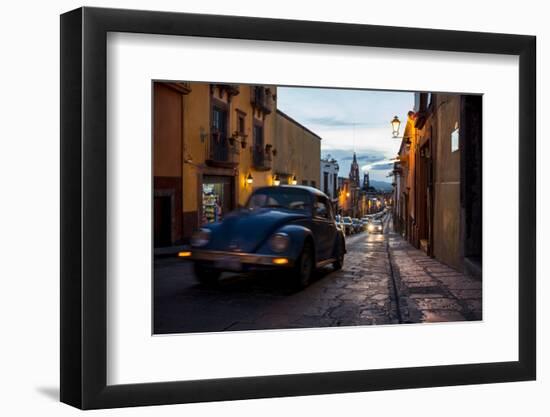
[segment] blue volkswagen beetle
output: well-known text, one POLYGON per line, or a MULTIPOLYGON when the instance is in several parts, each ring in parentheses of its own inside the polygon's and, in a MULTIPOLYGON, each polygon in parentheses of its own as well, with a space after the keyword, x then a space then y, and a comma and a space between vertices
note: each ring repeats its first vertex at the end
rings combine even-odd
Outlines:
POLYGON ((297 285, 302 288, 308 285, 315 269, 330 264, 336 269, 342 268, 346 251, 344 234, 337 226, 329 199, 325 194, 314 188, 303 186, 278 186, 257 188, 250 197, 245 207, 226 215, 223 221, 206 225, 192 236, 190 258, 194 263, 194 272, 200 282, 210 284, 215 283, 223 271, 288 270, 297 285))

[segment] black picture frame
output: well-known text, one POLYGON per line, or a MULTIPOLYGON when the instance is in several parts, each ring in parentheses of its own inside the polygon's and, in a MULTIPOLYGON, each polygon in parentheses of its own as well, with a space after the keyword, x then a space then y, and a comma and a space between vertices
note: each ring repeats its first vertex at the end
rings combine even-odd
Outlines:
POLYGON ((61 308, 61 401, 79 408, 89 409, 305 395, 534 380, 536 376, 536 127, 536 38, 532 36, 287 20, 163 12, 92 8, 85 7, 62 14, 61 19, 61 308), (107 386, 106 300, 107 184, 106 40, 108 32, 120 32, 276 41, 515 55, 519 57, 519 235, 519 361, 507 362, 264 376, 107 386))

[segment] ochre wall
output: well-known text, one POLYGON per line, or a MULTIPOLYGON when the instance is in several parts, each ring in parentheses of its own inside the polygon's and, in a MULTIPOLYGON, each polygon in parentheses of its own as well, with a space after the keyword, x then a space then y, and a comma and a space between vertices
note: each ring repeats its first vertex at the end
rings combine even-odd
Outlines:
POLYGON ((462 269, 462 252, 461 248, 462 240, 460 224, 461 211, 460 206, 460 150, 451 152, 451 133, 454 129, 456 123, 460 124, 460 95, 437 95, 437 102, 438 110, 436 119, 431 121, 436 140, 435 147, 435 156, 434 177, 435 183, 434 220, 433 225, 434 229, 433 237, 434 257, 458 269, 462 269))
MULTIPOLYGON (((185 154, 186 159, 191 158, 193 162, 184 164, 184 182, 183 186, 184 194, 184 212, 196 212, 199 208, 201 197, 198 185, 202 175, 215 174, 221 170, 211 169, 205 166, 206 152, 206 142, 210 140, 210 123, 211 99, 210 84, 202 83, 191 83, 191 92, 184 97, 184 132, 185 154), (201 141, 201 130, 204 137, 201 141)), ((263 115, 254 114, 250 99, 252 86, 240 85, 238 95, 233 96, 229 102, 226 93, 220 97, 219 91, 216 87, 213 92, 215 99, 228 104, 229 121, 228 128, 229 135, 237 130, 238 117, 237 109, 245 113, 245 119, 246 147, 238 146, 238 166, 230 171, 235 177, 235 185, 237 196, 237 204, 244 204, 253 189, 259 186, 271 185, 272 181, 271 171, 258 171, 253 168, 252 163, 253 128, 254 118, 262 121, 263 115), (246 178, 250 172, 253 178, 252 186, 246 184, 246 178)), ((270 114, 265 115, 264 124, 264 144, 273 144, 274 128, 274 111, 270 114)), ((276 92, 276 87, 269 88, 276 92)))
MULTIPOLYGON (((290 120, 278 111, 277 116, 274 146, 277 151, 277 155, 274 159, 273 170, 274 173, 282 173, 296 176, 298 184, 302 184, 302 180, 307 180, 309 185, 311 185, 311 181, 315 181, 316 187, 320 188, 320 157, 321 139, 310 132, 301 126, 290 120)), ((281 184, 285 183, 286 178, 281 178, 281 184)))
MULTIPOLYGON (((155 103, 156 123, 154 131, 154 180, 167 177, 181 178, 181 191, 177 194, 177 207, 178 227, 184 231, 177 234, 187 238, 198 227, 201 221, 203 178, 208 175, 231 177, 234 181, 233 206, 244 205, 255 188, 272 184, 275 172, 296 175, 299 185, 305 179, 310 185, 312 180, 320 188, 320 138, 297 123, 286 118, 277 112, 275 98, 271 103, 271 112, 256 109, 251 102, 251 91, 256 86, 238 85, 238 94, 227 94, 233 87, 202 83, 177 83, 171 84, 155 83, 155 103), (241 137, 237 137, 235 149, 239 151, 233 158, 234 166, 208 163, 208 147, 211 140, 211 110, 213 100, 225 103, 228 113, 228 123, 227 132, 229 137, 238 130, 238 114, 245 114, 245 148, 241 144, 241 137), (262 167, 255 167, 253 163, 253 128, 255 120, 264 126, 264 145, 272 145, 271 160, 262 167), (252 185, 246 183, 246 179, 250 174, 253 179, 252 185), (186 84, 178 92, 178 84, 186 84)), ((276 97, 276 86, 260 86, 268 90, 276 97)), ((283 177, 280 184, 286 183, 288 179, 283 177)))

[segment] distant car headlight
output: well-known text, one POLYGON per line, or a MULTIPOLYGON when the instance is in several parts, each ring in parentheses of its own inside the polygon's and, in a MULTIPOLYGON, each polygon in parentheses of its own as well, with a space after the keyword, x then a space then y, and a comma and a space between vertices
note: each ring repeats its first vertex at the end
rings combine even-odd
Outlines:
POLYGON ((191 245, 195 247, 202 247, 208 244, 210 240, 211 231, 209 229, 205 229, 203 228, 193 234, 191 240, 191 245))
POLYGON ((368 231, 374 231, 374 226, 373 225, 369 225, 368 227, 368 231))
POLYGON ((281 252, 285 251, 288 247, 290 243, 290 239, 288 235, 285 233, 275 233, 270 239, 269 241, 269 245, 271 249, 275 252, 281 252))

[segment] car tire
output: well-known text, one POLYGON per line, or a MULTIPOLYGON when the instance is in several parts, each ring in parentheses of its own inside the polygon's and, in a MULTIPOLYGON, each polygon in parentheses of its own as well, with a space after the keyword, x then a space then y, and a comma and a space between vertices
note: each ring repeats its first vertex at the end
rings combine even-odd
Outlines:
POLYGON ((332 265, 333 265, 333 269, 337 271, 338 270, 342 269, 344 262, 344 258, 345 254, 344 250, 344 246, 343 242, 340 242, 338 249, 336 260, 332 265))
POLYGON ((295 264, 293 274, 294 282, 299 289, 302 289, 308 286, 310 282, 315 269, 313 247, 311 243, 306 241, 303 248, 301 253, 295 264))
POLYGON ((199 263, 194 263, 194 270, 195 276, 200 284, 211 286, 217 284, 220 276, 221 275, 221 271, 216 270, 199 263))

